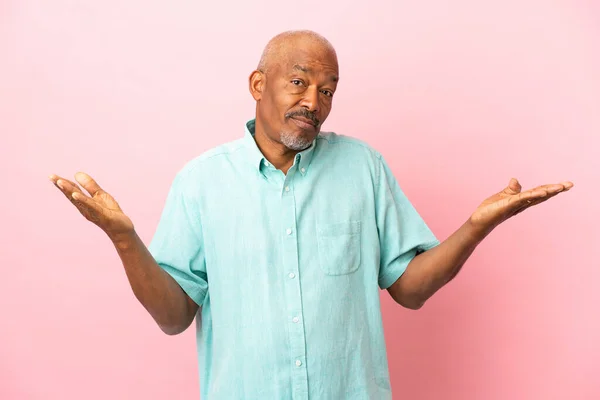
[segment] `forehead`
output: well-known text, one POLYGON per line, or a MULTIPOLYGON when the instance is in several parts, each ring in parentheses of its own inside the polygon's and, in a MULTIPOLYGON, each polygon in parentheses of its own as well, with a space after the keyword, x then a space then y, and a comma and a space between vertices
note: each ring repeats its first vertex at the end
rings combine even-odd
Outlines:
POLYGON ((329 76, 336 82, 338 78, 338 64, 335 55, 330 51, 314 51, 302 49, 293 49, 282 58, 280 65, 281 69, 281 73, 285 74, 302 73, 312 75, 325 75, 329 76))
POLYGON ((286 74, 299 73, 314 75, 325 75, 335 81, 338 79, 338 64, 336 56, 331 50, 322 45, 314 45, 312 46, 295 46, 288 49, 283 53, 279 63, 280 69, 280 73, 286 74))

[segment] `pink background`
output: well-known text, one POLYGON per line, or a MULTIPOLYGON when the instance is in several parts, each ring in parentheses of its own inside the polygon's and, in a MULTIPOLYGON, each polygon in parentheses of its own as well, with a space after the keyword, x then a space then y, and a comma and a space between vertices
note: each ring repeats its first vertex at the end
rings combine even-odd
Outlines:
POLYGON ((247 79, 269 37, 286 29, 311 28, 327 36, 338 49, 342 79, 326 129, 365 139, 387 157, 402 187, 440 239, 444 239, 466 219, 482 199, 503 188, 512 175, 520 179, 524 187, 570 179, 576 188, 505 223, 482 244, 457 278, 417 313, 399 308, 383 295, 394 399, 600 399, 599 243, 600 55, 600 7, 596 1, 455 1, 281 2, 276 0, 247 2, 158 1, 6 0, 0 2, 0 111, 2 195, 0 234, 3 267, 0 282, 0 399, 195 399, 199 393, 193 328, 176 338, 163 335, 132 294, 117 255, 103 233, 83 219, 46 178, 51 172, 71 177, 79 170, 87 171, 118 199, 147 243, 151 238, 173 175, 187 160, 216 145, 242 136, 244 122, 253 116, 254 105, 247 89, 247 79))

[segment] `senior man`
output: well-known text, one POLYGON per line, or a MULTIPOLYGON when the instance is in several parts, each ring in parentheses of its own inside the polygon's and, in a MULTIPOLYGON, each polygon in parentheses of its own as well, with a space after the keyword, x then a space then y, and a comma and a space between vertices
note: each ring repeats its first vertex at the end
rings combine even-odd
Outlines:
POLYGON ((544 185, 524 192, 514 178, 507 187, 483 201, 456 232, 440 243, 403 193, 382 155, 361 140, 319 130, 330 113, 339 78, 336 51, 326 39, 312 31, 290 31, 277 35, 267 45, 256 70, 249 76, 249 90, 256 103, 256 116, 246 124, 243 137, 210 150, 188 162, 174 177, 157 230, 148 249, 136 234, 132 221, 124 214, 115 200, 84 172, 74 175, 87 194, 75 183, 52 174, 50 178, 86 218, 104 230, 116 247, 135 295, 165 333, 172 335, 185 331, 196 317, 201 399, 391 399, 391 392, 378 289, 385 289, 399 305, 415 310, 455 276, 480 242, 501 222, 574 186, 571 182, 544 185))

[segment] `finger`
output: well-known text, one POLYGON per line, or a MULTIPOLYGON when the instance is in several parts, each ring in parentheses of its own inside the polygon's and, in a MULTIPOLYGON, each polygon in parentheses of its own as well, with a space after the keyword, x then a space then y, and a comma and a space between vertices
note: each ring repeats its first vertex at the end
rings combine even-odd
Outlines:
POLYGON ((520 205, 516 210, 513 215, 516 215, 529 208, 533 206, 537 205, 546 201, 553 197, 554 197, 560 193, 560 191, 553 193, 543 197, 535 198, 530 198, 525 201, 525 203, 520 205))
POLYGON ((57 185, 58 180, 63 180, 65 179, 61 177, 54 174, 50 174, 52 175, 49 175, 49 178, 52 183, 60 189, 62 190, 62 188, 60 188, 58 184, 57 185))
POLYGON ((564 188, 565 191, 570 189, 574 186, 573 182, 569 181, 564 181, 560 183, 564 186, 565 190, 564 188))
POLYGON ((516 195, 511 196, 505 200, 506 202, 506 206, 511 214, 514 215, 518 211, 525 207, 526 207, 534 201, 545 198, 549 194, 542 190, 537 191, 533 190, 527 190, 529 191, 522 192, 516 195))
POLYGON ((517 194, 521 192, 522 187, 516 178, 511 178, 508 185, 503 191, 505 193, 509 195, 513 195, 517 194))
POLYGON ((71 181, 60 176, 58 176, 53 174, 49 176, 50 180, 56 185, 60 187, 60 186, 64 186, 65 182, 76 188, 80 190, 78 185, 75 183, 71 181))
POLYGON ((515 197, 516 201, 520 205, 525 204, 528 200, 533 199, 545 198, 550 195, 554 195, 561 192, 565 190, 565 186, 562 184, 545 184, 521 193, 515 197))
POLYGON ((55 175, 51 175, 50 178, 53 183, 58 187, 69 200, 72 200, 71 195, 72 193, 77 192, 81 193, 81 190, 78 185, 68 180, 61 177, 55 175))
POLYGON ((87 174, 83 172, 79 172, 74 175, 76 180, 92 197, 102 190, 101 188, 93 178, 87 174))
POLYGON ((531 189, 514 196, 511 198, 513 207, 519 208, 528 204, 535 200, 545 198, 548 194, 547 190, 537 188, 535 189, 531 189))
POLYGON ((78 185, 70 181, 63 178, 61 178, 57 180, 56 184, 63 192, 64 194, 70 196, 73 192, 83 193, 78 185))
POLYGON ((556 184, 548 184, 539 186, 531 190, 544 190, 549 193, 556 193, 570 189, 573 185, 573 183, 568 181, 567 181, 556 184))
POLYGON ((559 183, 560 184, 552 184, 542 185, 540 188, 547 191, 550 194, 555 194, 565 190, 565 186, 564 185, 559 183))
POLYGON ((85 218, 94 223, 98 224, 101 219, 102 213, 102 207, 94 200, 83 193, 76 184, 68 180, 53 174, 48 177, 63 193, 80 212, 85 218))

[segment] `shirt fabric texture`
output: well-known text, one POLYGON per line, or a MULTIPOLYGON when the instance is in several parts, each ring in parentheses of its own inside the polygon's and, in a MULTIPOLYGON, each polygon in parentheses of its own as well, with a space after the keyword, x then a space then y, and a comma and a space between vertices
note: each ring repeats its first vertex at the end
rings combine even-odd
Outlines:
POLYGON ((196 319, 196 331, 202 400, 223 399, 312 399, 392 399, 380 304, 380 289, 386 289, 398 279, 416 254, 436 246, 439 242, 402 191, 382 155, 361 140, 329 132, 321 132, 308 149, 298 153, 286 176, 266 160, 254 141, 255 120, 249 120, 242 138, 214 148, 188 162, 175 176, 149 249, 158 264, 174 278, 188 295, 201 307, 196 319))

